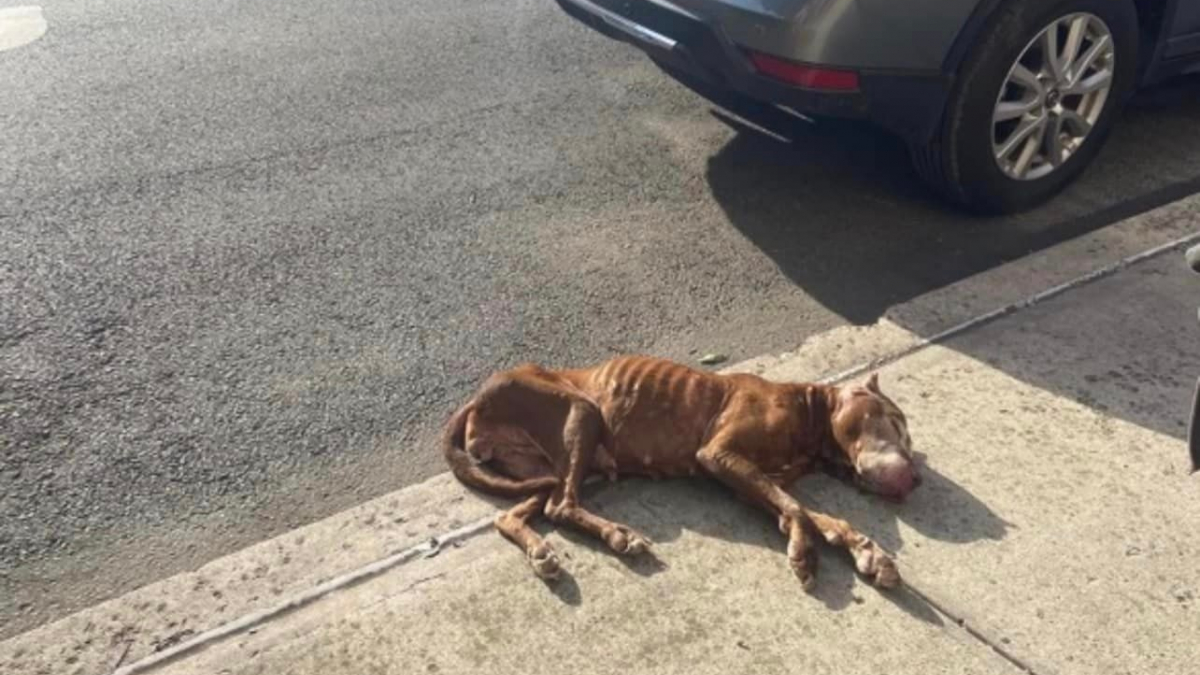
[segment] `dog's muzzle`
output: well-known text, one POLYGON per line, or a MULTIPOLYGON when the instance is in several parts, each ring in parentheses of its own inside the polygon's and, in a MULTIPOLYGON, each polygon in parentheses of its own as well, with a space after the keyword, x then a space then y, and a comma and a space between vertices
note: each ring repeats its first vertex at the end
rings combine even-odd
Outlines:
POLYGON ((921 482, 915 463, 897 451, 886 451, 859 457, 859 481, 864 489, 889 499, 903 501, 921 482))

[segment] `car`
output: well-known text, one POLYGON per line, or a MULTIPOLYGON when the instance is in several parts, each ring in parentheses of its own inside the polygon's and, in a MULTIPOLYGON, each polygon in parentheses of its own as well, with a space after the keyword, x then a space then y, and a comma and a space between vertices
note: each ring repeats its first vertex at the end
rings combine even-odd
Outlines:
POLYGON ((564 11, 602 34, 635 45, 671 74, 809 116, 864 119, 902 137, 909 147, 917 172, 942 195, 970 210, 998 214, 1020 212, 1047 201, 1076 179, 1097 156, 1122 108, 1136 90, 1200 69, 1200 0, 556 0, 564 11))

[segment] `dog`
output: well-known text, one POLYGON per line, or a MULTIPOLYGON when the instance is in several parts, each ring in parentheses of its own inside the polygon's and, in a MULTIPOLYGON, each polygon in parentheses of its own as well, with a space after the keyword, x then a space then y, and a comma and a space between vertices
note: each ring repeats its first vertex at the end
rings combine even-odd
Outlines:
POLYGON ((741 497, 776 516, 780 532, 788 538, 788 564, 806 591, 815 584, 814 534, 852 554, 857 571, 880 588, 892 588, 902 583, 896 564, 877 544, 842 520, 804 507, 783 488, 801 476, 820 469, 891 500, 904 500, 921 481, 904 412, 882 392, 875 372, 863 384, 841 387, 807 383, 775 383, 750 374, 716 375, 661 358, 627 355, 584 369, 551 370, 530 364, 494 374, 446 423, 442 449, 453 474, 464 484, 485 493, 522 500, 495 518, 496 530, 523 550, 537 576, 554 580, 562 570, 557 554, 529 525, 538 513, 597 537, 619 556, 647 553, 652 542, 633 528, 602 518, 581 506, 578 493, 584 480, 599 475, 613 481, 623 474, 656 478, 708 475, 729 486, 741 497))

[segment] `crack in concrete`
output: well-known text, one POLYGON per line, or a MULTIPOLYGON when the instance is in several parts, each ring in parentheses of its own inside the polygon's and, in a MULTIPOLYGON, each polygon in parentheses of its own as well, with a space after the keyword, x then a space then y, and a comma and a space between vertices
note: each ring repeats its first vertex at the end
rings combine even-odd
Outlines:
POLYGON ((991 650, 1017 668, 1030 675, 1038 675, 1037 671, 1025 661, 1012 652, 985 635, 982 631, 971 626, 965 617, 959 616, 908 582, 903 585, 912 593, 946 617, 952 621, 974 639, 991 650))
MULTIPOLYGON (((266 609, 251 613, 208 630, 174 646, 112 671, 111 675, 132 675, 149 671, 233 636, 242 633, 311 604, 336 591, 344 590, 418 558, 430 557, 445 547, 474 537, 490 528, 494 519, 490 516, 476 522, 446 533, 360 568, 326 581, 266 609)), ((418 580, 404 589, 404 593, 442 575, 437 574, 418 580)))

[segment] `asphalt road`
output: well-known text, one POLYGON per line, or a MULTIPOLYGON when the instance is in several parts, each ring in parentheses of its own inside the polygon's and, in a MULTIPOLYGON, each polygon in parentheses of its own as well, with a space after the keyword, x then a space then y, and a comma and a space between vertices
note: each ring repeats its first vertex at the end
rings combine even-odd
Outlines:
POLYGON ((44 5, 49 29, 43 38, 0 57, 0 637, 441 471, 432 440, 444 416, 492 369, 526 360, 565 366, 633 350, 686 359, 717 350, 737 359, 793 347, 808 335, 847 323, 871 323, 889 306, 1200 188, 1200 106, 1194 85, 1157 93, 1129 112, 1097 167, 1052 206, 1017 218, 979 221, 946 209, 917 183, 900 144, 865 127, 804 121, 730 104, 766 135, 664 76, 639 54, 573 24, 550 0, 357 2, 49 2, 44 5))

